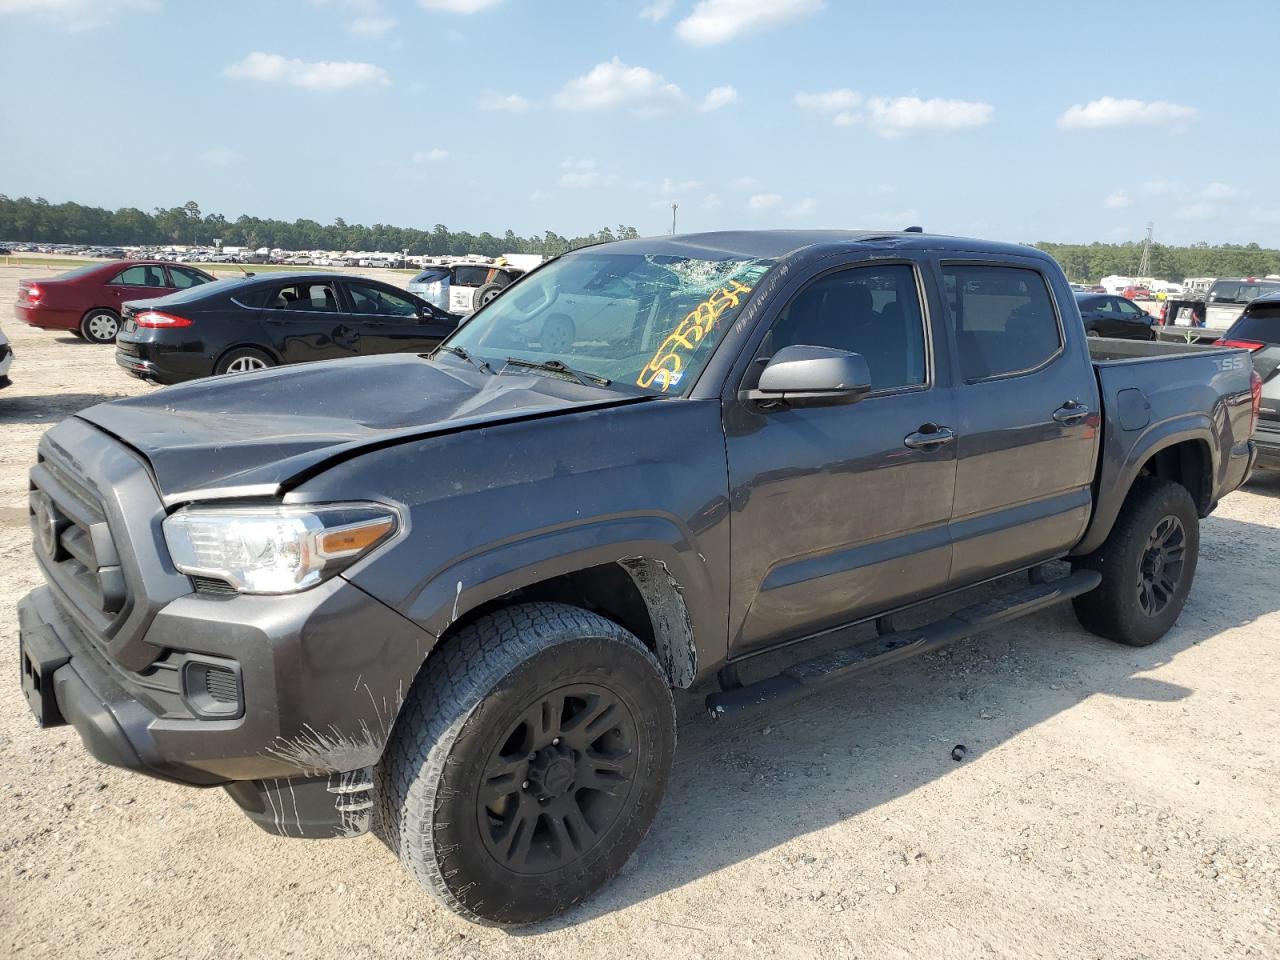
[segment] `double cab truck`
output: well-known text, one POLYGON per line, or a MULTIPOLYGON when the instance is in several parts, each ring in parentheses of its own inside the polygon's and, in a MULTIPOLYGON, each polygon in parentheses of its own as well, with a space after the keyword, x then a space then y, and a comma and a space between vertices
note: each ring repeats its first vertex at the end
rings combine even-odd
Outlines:
POLYGON ((1247 350, 1088 340, 1065 275, 1049 256, 1027 247, 906 232, 732 232, 622 241, 569 253, 513 282, 429 355, 372 356, 223 376, 89 408, 45 433, 29 482, 35 553, 46 580, 19 603, 23 689, 40 724, 71 723, 98 760, 185 785, 223 788, 256 824, 283 837, 348 837, 375 829, 419 882, 450 910, 480 923, 525 924, 569 909, 613 877, 649 830, 670 775, 676 734, 674 695, 700 684, 712 718, 790 699, 1069 599, 1084 629, 1127 645, 1149 645, 1171 629, 1193 585, 1200 519, 1249 476, 1260 393, 1247 350), (918 628, 895 629, 898 611, 1002 577, 1008 590, 918 628), (816 656, 798 642, 874 621, 874 639, 816 656), (794 662, 780 673, 745 683, 741 664, 790 644, 794 662))

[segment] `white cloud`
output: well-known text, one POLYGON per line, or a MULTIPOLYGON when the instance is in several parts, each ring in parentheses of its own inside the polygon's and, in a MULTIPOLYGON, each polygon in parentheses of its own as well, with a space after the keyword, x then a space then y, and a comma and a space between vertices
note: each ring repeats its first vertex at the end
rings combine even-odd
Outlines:
POLYGON ((709 193, 703 199, 699 205, 701 208, 708 211, 718 209, 723 203, 722 199, 715 193, 709 193))
POLYGON ((1213 204, 1206 201, 1198 201, 1182 207, 1177 212, 1177 218, 1185 220, 1207 220, 1217 215, 1217 207, 1213 204))
POLYGON ((782 197, 777 194, 753 194, 748 201, 748 205, 751 210, 758 211, 763 211, 775 208, 782 202, 782 197))
POLYGON ((838 88, 815 93, 803 92, 796 93, 794 99, 796 104, 804 110, 819 113, 834 114, 857 109, 862 103, 864 98, 859 92, 845 88, 838 88))
POLYGON ((469 15, 489 9, 498 5, 503 0, 418 0, 419 6, 426 10, 431 11, 469 15))
POLYGON ((1120 209, 1130 207, 1134 202, 1132 198, 1125 190, 1121 189, 1109 194, 1104 200, 1104 206, 1109 209, 1120 209))
POLYGON ((783 216, 790 218, 800 218, 808 216, 816 211, 817 205, 816 201, 812 198, 806 198, 794 204, 793 204, 783 211, 783 216))
POLYGON ((200 158, 206 165, 217 167, 226 167, 238 163, 243 159, 239 153, 229 148, 223 147, 215 147, 201 153, 200 158))
POLYGON ((1202 191, 1201 196, 1204 200, 1222 200, 1231 199, 1240 196, 1243 191, 1220 182, 1213 182, 1202 191))
POLYGON ((910 134, 967 129, 989 124, 993 118, 994 108, 989 103, 936 98, 927 100, 911 96, 894 98, 874 97, 867 101, 868 120, 882 137, 894 138, 910 134))
POLYGON ((476 105, 479 110, 490 112, 526 113, 535 105, 528 99, 518 94, 506 94, 488 93, 481 96, 476 105))
POLYGON ((328 61, 309 62, 276 54, 253 52, 240 61, 225 68, 225 74, 230 77, 285 84, 311 90, 329 92, 361 86, 387 86, 391 81, 385 70, 371 63, 328 61))
POLYGON ((544 202, 548 200, 552 199, 552 195, 539 189, 535 189, 529 194, 528 198, 529 202, 534 203, 544 202))
POLYGON ((1162 101, 1145 101, 1134 99, 1120 99, 1106 96, 1085 104, 1076 104, 1067 109, 1058 120, 1058 126, 1064 129, 1073 129, 1128 126, 1182 125, 1196 117, 1198 111, 1193 107, 1162 101))
POLYGON ((0 0, 0 15, 9 14, 30 15, 49 21, 69 32, 83 32, 103 26, 120 13, 155 11, 161 8, 158 0, 0 0))
POLYGON ((417 164, 437 162, 448 157, 450 152, 446 149, 437 147, 424 151, 417 151, 412 154, 412 161, 417 164))
POLYGON ((735 88, 730 85, 714 87, 704 98, 699 108, 703 112, 711 112, 732 104, 738 102, 738 94, 735 88))
POLYGON ((375 37, 382 36, 396 26, 397 21, 394 17, 375 15, 359 16, 349 21, 347 27, 350 32, 357 35, 375 37))
POLYGON ((729 184, 729 189, 738 192, 746 192, 760 189, 761 184, 759 180, 753 177, 747 176, 742 176, 731 180, 729 184))
POLYGON ((1147 181, 1142 184, 1141 189, 1144 194, 1151 196, 1160 196, 1172 194, 1178 192, 1178 184, 1166 181, 1147 181))
POLYGON ((674 6, 674 0, 654 0, 654 2, 649 3, 639 11, 639 17, 656 23, 666 18, 670 13, 674 6))
POLYGON ((701 181, 694 179, 674 180, 668 176, 659 184, 657 192, 667 197, 677 194, 692 191, 703 186, 701 181))
POLYGON ((850 126, 866 120, 882 137, 892 138, 914 133, 955 130, 981 126, 991 122, 994 110, 989 103, 936 98, 925 100, 913 96, 892 98, 882 97, 865 98, 860 92, 846 88, 837 88, 819 92, 800 92, 794 95, 794 102, 803 110, 831 117, 835 126, 850 126))
POLYGON ((600 172, 597 168, 597 162, 591 158, 566 157, 561 163, 561 167, 565 172, 559 177, 559 183, 563 186, 578 188, 590 188, 617 184, 618 178, 616 174, 600 172))
POLYGON ((554 98, 555 105, 566 110, 589 111, 624 107, 635 114, 643 116, 657 115, 687 103, 687 96, 678 86, 665 80, 664 76, 644 67, 624 65, 616 55, 612 60, 597 64, 589 73, 569 81, 554 98))
POLYGON ((771 26, 791 23, 800 18, 818 12, 824 5, 824 0, 699 0, 690 14, 676 25, 676 34, 684 41, 696 46, 706 46, 726 42, 738 36, 771 26))

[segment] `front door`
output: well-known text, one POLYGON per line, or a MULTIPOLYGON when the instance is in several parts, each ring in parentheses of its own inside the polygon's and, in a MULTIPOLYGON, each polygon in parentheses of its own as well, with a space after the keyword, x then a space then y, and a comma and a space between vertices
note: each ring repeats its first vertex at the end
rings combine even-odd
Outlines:
POLYGON ((1090 517, 1099 405, 1096 382, 1087 352, 1077 336, 1069 346, 1047 280, 1034 263, 1001 265, 942 263, 943 286, 955 332, 958 412, 955 504, 951 523, 954 552, 951 585, 958 587, 1066 552, 1080 537, 1090 517))
POLYGON ((285 364, 355 356, 359 350, 359 334, 352 316, 343 309, 336 283, 331 280, 295 280, 274 288, 267 298, 260 319, 274 350, 285 364))
POLYGON ((436 312, 410 295, 373 282, 351 280, 344 283, 355 322, 359 329, 362 353, 426 352, 434 349, 442 339, 456 328, 456 320, 436 312))
POLYGON ((796 294, 776 318, 742 384, 750 388, 770 355, 783 346, 800 344, 832 347, 864 354, 871 372, 872 392, 857 403, 833 406, 763 409, 732 399, 725 414, 732 517, 731 657, 744 655, 936 593, 947 584, 951 558, 948 531, 955 477, 954 403, 940 345, 926 305, 924 276, 915 262, 837 268, 813 279, 796 294))

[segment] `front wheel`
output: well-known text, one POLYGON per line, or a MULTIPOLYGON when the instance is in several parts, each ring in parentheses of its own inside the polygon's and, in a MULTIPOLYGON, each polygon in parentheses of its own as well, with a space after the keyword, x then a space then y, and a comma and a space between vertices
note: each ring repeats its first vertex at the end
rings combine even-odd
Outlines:
POLYGON ((668 682, 656 658, 634 635, 606 618, 566 604, 538 603, 504 608, 463 628, 429 658, 422 676, 406 701, 379 770, 379 831, 412 875, 442 904, 465 919, 496 924, 526 924, 560 914, 604 885, 620 869, 649 830, 669 777, 675 745, 674 709, 668 682))
POLYGON ((102 344, 109 344, 115 341, 120 325, 120 318, 112 309, 100 308, 88 312, 82 319, 79 330, 80 335, 91 343, 102 344))
POLYGON ((1197 509, 1188 491, 1181 484, 1144 476, 1134 483, 1106 541, 1096 552, 1073 562, 1074 568, 1095 570, 1103 575, 1099 588, 1075 598, 1073 604, 1078 620, 1091 633, 1132 646, 1147 646, 1160 638, 1171 628, 1183 608, 1194 577, 1198 556, 1199 534, 1197 509))

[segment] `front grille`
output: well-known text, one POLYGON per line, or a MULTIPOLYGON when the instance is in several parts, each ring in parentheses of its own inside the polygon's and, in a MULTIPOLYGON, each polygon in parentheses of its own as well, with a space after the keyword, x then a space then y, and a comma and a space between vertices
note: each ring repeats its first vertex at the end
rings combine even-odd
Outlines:
POLYGON ((129 604, 129 590, 115 541, 101 500, 70 466, 42 454, 30 475, 29 518, 36 550, 50 578, 61 590, 98 636, 105 635, 129 604))

